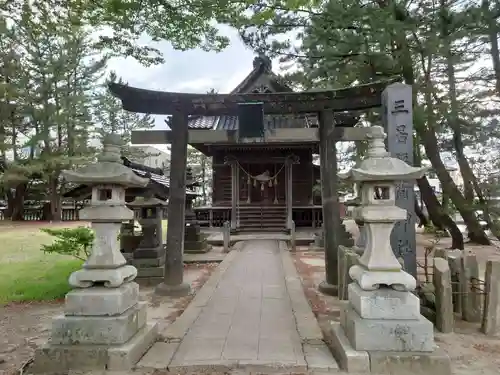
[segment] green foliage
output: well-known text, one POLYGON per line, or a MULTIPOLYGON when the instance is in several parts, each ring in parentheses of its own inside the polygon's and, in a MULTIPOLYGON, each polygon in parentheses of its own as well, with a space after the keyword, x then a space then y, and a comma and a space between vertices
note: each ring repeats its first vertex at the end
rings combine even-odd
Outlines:
POLYGON ((14 302, 48 301, 62 299, 71 289, 67 279, 71 273, 81 268, 82 261, 75 259, 59 259, 51 257, 47 259, 28 260, 21 262, 4 263, 0 268, 0 306, 7 303, 14 302))
POLYGON ((95 132, 96 138, 101 139, 104 135, 112 133, 121 135, 123 145, 122 150, 123 155, 135 159, 141 159, 154 155, 144 152, 141 148, 135 147, 129 147, 131 140, 131 134, 133 130, 142 129, 152 129, 155 123, 153 118, 148 114, 141 114, 123 110, 121 101, 112 95, 108 89, 108 84, 112 82, 126 84, 121 78, 117 77, 116 72, 111 72, 102 86, 94 94, 94 98, 96 104, 92 110, 92 119, 94 123, 99 125, 95 132))
MULTIPOLYGON (((95 36, 93 45, 96 49, 107 52, 115 56, 130 56, 145 65, 158 64, 164 62, 162 54, 158 49, 144 43, 142 38, 149 37, 153 42, 168 41, 176 50, 186 50, 198 47, 207 50, 221 50, 228 45, 230 39, 222 33, 216 22, 227 23, 231 19, 237 18, 255 1, 251 0, 234 1, 220 0, 183 0, 169 1, 147 0, 140 1, 120 0, 104 0, 100 1, 88 0, 47 0, 40 2, 27 2, 23 0, 0 1, 0 16, 16 19, 21 12, 27 8, 38 14, 45 12, 51 13, 54 20, 60 24, 68 23, 75 28, 91 29, 95 36)), ((273 13, 266 16, 272 17, 273 13)))
POLYGON ((41 250, 46 253, 54 253, 62 255, 69 255, 81 260, 86 260, 91 252, 94 239, 94 232, 89 228, 81 226, 77 228, 71 228, 55 229, 43 228, 42 231, 56 237, 56 240, 51 245, 42 245, 41 250))

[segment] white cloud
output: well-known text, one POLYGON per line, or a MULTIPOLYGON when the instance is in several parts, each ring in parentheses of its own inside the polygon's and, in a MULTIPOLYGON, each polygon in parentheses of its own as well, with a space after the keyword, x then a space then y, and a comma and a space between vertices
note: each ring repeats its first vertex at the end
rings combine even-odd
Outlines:
POLYGON ((174 86, 174 91, 197 92, 205 92, 211 89, 217 82, 213 78, 207 77, 202 77, 195 79, 181 82, 174 86))
MULTIPOLYGON (((164 91, 179 91, 204 93, 213 88, 221 93, 227 93, 240 83, 251 70, 254 56, 253 52, 244 46, 235 30, 226 26, 221 26, 221 30, 230 38, 230 45, 224 50, 220 52, 208 52, 198 49, 183 52, 174 50, 167 42, 154 43, 144 38, 141 42, 158 48, 163 54, 165 59, 165 64, 148 67, 143 66, 132 58, 116 58, 109 62, 109 70, 113 70, 122 78, 132 86, 148 89, 164 91)), ((165 129, 164 116, 155 116, 157 129, 165 129)))

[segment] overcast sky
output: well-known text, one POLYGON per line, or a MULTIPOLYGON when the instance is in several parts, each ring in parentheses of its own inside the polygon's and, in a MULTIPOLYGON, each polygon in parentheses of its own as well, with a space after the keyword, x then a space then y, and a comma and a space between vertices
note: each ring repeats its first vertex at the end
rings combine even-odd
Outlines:
MULTIPOLYGON (((173 50, 167 42, 154 44, 164 55, 165 63, 157 66, 145 67, 133 59, 129 58, 121 58, 112 60, 109 65, 109 69, 114 71, 130 85, 136 87, 156 90, 169 91, 195 92, 204 93, 213 88, 220 93, 227 93, 239 84, 253 68, 252 64, 255 54, 249 49, 244 46, 235 30, 221 26, 225 34, 229 36, 231 40, 230 45, 223 52, 206 52, 199 49, 184 52, 173 50)), ((165 129, 164 116, 156 116, 156 129, 165 129)))

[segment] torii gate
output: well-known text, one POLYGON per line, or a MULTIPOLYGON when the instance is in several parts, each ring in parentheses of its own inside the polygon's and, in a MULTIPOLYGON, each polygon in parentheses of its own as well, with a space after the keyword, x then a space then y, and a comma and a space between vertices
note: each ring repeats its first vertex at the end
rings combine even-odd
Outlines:
MULTIPOLYGON (((328 294, 336 294, 338 283, 338 241, 336 237, 341 223, 337 190, 338 191, 336 141, 360 141, 365 139, 370 128, 341 128, 335 126, 335 117, 340 112, 364 110, 382 106, 384 123, 388 136, 389 152, 413 165, 412 129, 412 97, 411 86, 386 81, 335 90, 275 93, 219 94, 199 94, 153 91, 115 83, 109 85, 110 91, 121 100, 124 109, 133 112, 172 116, 171 131, 163 130, 132 131, 132 144, 162 144, 171 143, 170 194, 168 210, 169 217, 180 216, 178 220, 170 220, 167 235, 167 255, 165 266, 164 282, 157 286, 156 293, 164 295, 180 295, 189 293, 189 286, 183 283, 183 251, 185 196, 185 175, 188 143, 214 144, 218 143, 281 142, 302 140, 319 141, 322 190, 323 220, 325 231, 325 260, 326 276, 319 289, 328 294), (188 129, 188 115, 216 116, 223 115, 236 115, 238 106, 247 103, 261 103, 265 114, 285 114, 318 113, 319 128, 275 129, 265 132, 264 137, 253 139, 240 139, 234 131, 198 129, 194 131, 188 129)), ((416 257, 413 186, 398 185, 397 202, 399 206, 408 210, 409 214, 407 221, 396 224, 391 241, 398 256, 403 256, 407 272, 416 275, 416 257)))

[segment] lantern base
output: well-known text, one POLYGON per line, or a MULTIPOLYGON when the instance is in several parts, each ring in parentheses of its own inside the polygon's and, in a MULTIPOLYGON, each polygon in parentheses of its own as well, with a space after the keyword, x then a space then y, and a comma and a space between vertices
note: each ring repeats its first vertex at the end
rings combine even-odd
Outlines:
POLYGON ((434 328, 432 323, 424 317, 420 315, 417 319, 408 320, 396 319, 364 319, 349 305, 343 312, 341 319, 341 325, 351 345, 355 350, 370 351, 387 351, 410 352, 433 352, 435 347, 434 338, 434 328))
POLYGON ((97 284, 110 288, 116 288, 126 283, 134 280, 137 275, 137 270, 134 266, 126 265, 121 267, 110 269, 92 269, 84 268, 72 273, 69 278, 69 283, 72 287, 79 288, 88 288, 97 284))
POLYGON ((156 286, 155 290, 155 294, 162 296, 166 296, 179 297, 188 296, 191 291, 191 286, 187 283, 183 283, 175 285, 166 284, 163 282, 156 286))
POLYGON ((396 271, 372 271, 358 265, 354 265, 349 271, 350 276, 363 290, 370 291, 376 290, 383 286, 387 286, 398 291, 405 291, 410 292, 416 288, 416 280, 409 274, 402 270, 396 271))
POLYGON ((339 323, 332 323, 329 343, 336 358, 338 359, 340 368, 347 373, 362 374, 372 373, 377 374, 400 374, 423 375, 451 375, 451 362, 450 358, 443 349, 436 347, 433 352, 399 352, 369 351, 355 350, 347 338, 343 329, 339 323))
POLYGON ((26 370, 27 373, 34 374, 56 374, 67 373, 72 370, 82 372, 89 371, 131 371, 139 360, 156 341, 158 336, 158 327, 157 323, 148 323, 140 329, 129 341, 121 345, 57 345, 48 343, 36 349, 33 362, 26 370))
POLYGON ((418 320, 420 317, 420 300, 414 293, 397 291, 389 288, 381 288, 374 291, 366 291, 361 289, 358 284, 354 282, 349 284, 348 289, 348 299, 352 307, 361 318, 366 319, 387 319, 410 320, 418 320))
POLYGON ((318 286, 318 290, 322 293, 326 295, 333 296, 338 296, 338 289, 339 291, 338 285, 331 284, 326 281, 322 281, 318 286))

